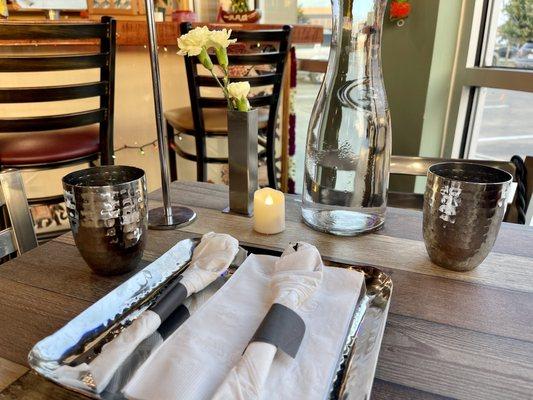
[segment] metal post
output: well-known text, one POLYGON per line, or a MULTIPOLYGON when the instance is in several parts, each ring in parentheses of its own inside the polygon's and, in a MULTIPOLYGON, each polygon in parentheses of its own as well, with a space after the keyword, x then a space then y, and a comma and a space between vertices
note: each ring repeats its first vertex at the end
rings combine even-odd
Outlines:
POLYGON ((167 152, 168 146, 163 116, 161 86, 157 44, 157 38, 154 14, 154 4, 153 0, 145 0, 146 16, 147 23, 153 92, 159 155, 161 167, 161 176, 162 188, 163 206, 149 211, 149 225, 151 229, 171 229, 186 225, 190 223, 196 218, 196 214, 190 208, 172 206, 171 203, 169 189, 170 184, 167 152))

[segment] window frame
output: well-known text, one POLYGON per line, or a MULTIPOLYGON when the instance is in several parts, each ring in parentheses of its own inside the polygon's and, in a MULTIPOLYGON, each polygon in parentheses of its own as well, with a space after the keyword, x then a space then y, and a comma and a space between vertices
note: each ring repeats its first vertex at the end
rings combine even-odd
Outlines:
POLYGON ((489 88, 511 90, 533 93, 533 70, 483 66, 491 53, 494 46, 494 37, 490 43, 490 31, 497 19, 494 10, 501 6, 502 0, 463 0, 461 12, 458 38, 452 75, 443 140, 441 144, 441 157, 463 158, 468 155, 472 142, 476 137, 482 110, 480 99, 483 95, 480 88, 489 88))

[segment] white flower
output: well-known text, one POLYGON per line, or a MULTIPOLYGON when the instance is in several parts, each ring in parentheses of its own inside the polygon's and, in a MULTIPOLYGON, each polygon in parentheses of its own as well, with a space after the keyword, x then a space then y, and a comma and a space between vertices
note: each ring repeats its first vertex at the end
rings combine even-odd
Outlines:
POLYGON ((199 27, 192 30, 186 34, 178 38, 179 55, 196 56, 200 54, 209 44, 211 33, 207 26, 199 27))
POLYGON ((228 83, 227 90, 230 98, 234 98, 235 99, 240 100, 247 97, 250 91, 250 86, 249 82, 234 82, 229 84, 228 83))
POLYGON ((228 96, 231 101, 232 105, 235 110, 241 111, 245 111, 245 112, 250 110, 250 105, 247 97, 250 91, 250 86, 249 82, 235 82, 228 84, 227 89, 228 96))
POLYGON ((235 43, 238 39, 228 39, 231 35, 232 30, 221 29, 223 30, 216 30, 211 32, 209 40, 209 46, 212 46, 218 49, 223 48, 227 48, 231 44, 235 43))

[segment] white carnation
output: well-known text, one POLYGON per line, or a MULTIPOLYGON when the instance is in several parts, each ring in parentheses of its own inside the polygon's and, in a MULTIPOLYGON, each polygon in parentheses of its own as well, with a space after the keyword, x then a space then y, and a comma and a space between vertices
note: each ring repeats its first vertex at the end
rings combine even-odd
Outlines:
POLYGON ((209 40, 209 46, 212 46, 216 48, 227 48, 231 44, 235 43, 238 39, 229 39, 231 35, 232 30, 221 29, 223 30, 218 30, 212 31, 209 40))
POLYGON ((180 55, 197 56, 201 53, 202 49, 207 47, 211 36, 211 32, 209 31, 208 27, 204 26, 202 27, 198 27, 183 35, 178 38, 178 42, 179 52, 180 55))
POLYGON ((229 84, 228 83, 227 90, 230 98, 234 98, 235 99, 240 100, 247 97, 250 91, 250 86, 249 82, 234 82, 229 84))

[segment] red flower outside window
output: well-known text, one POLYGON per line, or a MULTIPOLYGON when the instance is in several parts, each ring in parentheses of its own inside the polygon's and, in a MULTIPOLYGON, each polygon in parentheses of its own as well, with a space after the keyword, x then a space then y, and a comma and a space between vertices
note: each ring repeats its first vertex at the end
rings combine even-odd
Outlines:
POLYGON ((402 20, 408 17, 411 11, 411 5, 410 0, 392 0, 390 8, 390 13, 389 11, 391 21, 397 21, 402 20))

